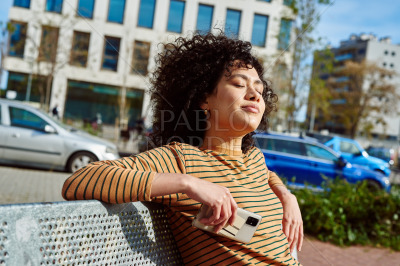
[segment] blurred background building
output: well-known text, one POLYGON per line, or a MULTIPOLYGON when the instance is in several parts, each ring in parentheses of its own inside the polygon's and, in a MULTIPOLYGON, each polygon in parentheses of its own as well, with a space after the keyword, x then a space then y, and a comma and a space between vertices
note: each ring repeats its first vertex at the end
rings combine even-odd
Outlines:
MULTIPOLYGON (((388 37, 378 39, 375 35, 369 34, 361 34, 359 35, 351 35, 350 38, 341 42, 339 47, 335 48, 328 47, 327 50, 316 51, 314 55, 313 72, 314 78, 318 77, 325 82, 326 87, 330 90, 329 113, 329 119, 326 119, 327 114, 323 112, 318 112, 312 102, 309 100, 307 115, 307 128, 316 131, 327 130, 332 133, 351 135, 343 122, 342 117, 345 111, 363 104, 361 94, 357 92, 360 88, 355 86, 358 77, 349 71, 343 71, 348 61, 357 63, 368 62, 382 69, 379 71, 375 70, 374 75, 381 75, 369 80, 365 79, 361 81, 361 89, 365 91, 377 84, 371 84, 371 80, 384 86, 396 88, 398 96, 400 93, 400 53, 400 45, 391 43, 391 39, 388 37)), ((400 103, 398 100, 391 103, 390 94, 372 95, 377 104, 374 106, 382 106, 370 112, 364 122, 370 122, 369 134, 376 138, 384 136, 387 141, 397 141, 400 136, 400 119, 398 111, 400 108, 400 103)), ((363 135, 365 128, 360 126, 356 135, 363 135)), ((367 77, 370 70, 364 69, 364 73, 360 73, 367 77)))
MULTIPOLYGON (((265 64, 269 71, 277 57, 287 69, 291 67, 290 43, 293 38, 292 31, 293 11, 288 7, 292 1, 284 0, 273 1, 239 0, 168 0, 15 0, 9 14, 9 19, 14 28, 10 36, 8 53, 4 62, 4 69, 8 71, 7 91, 17 99, 38 102, 47 110, 58 107, 59 115, 68 121, 89 120, 101 115, 102 123, 112 125, 117 124, 122 128, 133 125, 140 117, 151 117, 149 96, 146 92, 149 87, 148 73, 155 67, 154 57, 163 49, 159 44, 174 40, 178 36, 184 36, 196 32, 218 32, 217 28, 224 29, 227 34, 252 42, 258 55, 265 64)), ((151 119, 147 119, 145 123, 149 124, 151 119)))

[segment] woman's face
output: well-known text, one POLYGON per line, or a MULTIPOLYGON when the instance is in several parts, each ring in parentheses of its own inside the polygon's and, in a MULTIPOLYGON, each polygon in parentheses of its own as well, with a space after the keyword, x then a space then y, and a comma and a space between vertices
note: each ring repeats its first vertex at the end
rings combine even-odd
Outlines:
POLYGON ((255 130, 259 125, 265 110, 265 103, 262 97, 263 85, 256 70, 253 68, 250 69, 244 68, 233 67, 230 76, 222 75, 213 94, 207 97, 206 102, 201 107, 209 110, 210 114, 209 121, 211 124, 211 129, 216 133, 219 131, 231 136, 243 136, 255 130))

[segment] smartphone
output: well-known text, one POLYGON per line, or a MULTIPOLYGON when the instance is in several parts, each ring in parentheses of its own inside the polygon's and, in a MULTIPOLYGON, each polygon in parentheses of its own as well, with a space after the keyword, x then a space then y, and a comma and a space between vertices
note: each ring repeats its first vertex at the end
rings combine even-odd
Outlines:
MULTIPOLYGON (((217 235, 223 236, 243 243, 249 243, 251 240, 261 221, 262 216, 240 208, 237 208, 237 215, 234 221, 233 225, 228 224, 219 231, 217 235)), ((214 226, 203 225, 200 221, 203 218, 209 218, 212 214, 212 209, 208 206, 203 204, 201 207, 199 212, 194 220, 193 219, 192 225, 197 228, 213 233, 214 233, 214 226)))

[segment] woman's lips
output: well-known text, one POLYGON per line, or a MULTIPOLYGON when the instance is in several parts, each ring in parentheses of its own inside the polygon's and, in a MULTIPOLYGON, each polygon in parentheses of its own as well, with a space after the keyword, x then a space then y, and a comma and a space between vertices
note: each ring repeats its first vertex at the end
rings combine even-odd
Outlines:
POLYGON ((244 106, 241 108, 247 112, 256 113, 256 114, 259 113, 259 110, 257 106, 253 106, 249 105, 250 106, 244 106))

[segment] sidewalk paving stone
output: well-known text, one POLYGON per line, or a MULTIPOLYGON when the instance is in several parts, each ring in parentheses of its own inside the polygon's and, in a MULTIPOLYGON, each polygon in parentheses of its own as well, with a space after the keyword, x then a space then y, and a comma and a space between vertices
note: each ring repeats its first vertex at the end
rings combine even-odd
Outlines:
POLYGON ((303 265, 330 266, 374 266, 378 265, 385 266, 400 266, 400 252, 396 252, 385 248, 376 248, 368 246, 359 246, 341 247, 333 245, 334 244, 319 241, 306 236, 303 244, 302 251, 297 253, 299 260, 303 265))

